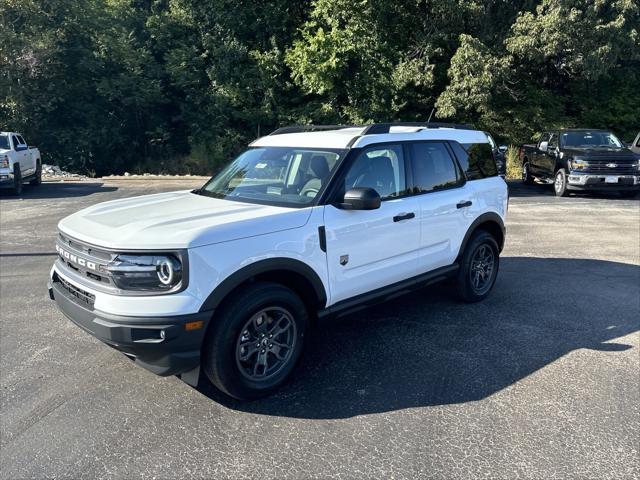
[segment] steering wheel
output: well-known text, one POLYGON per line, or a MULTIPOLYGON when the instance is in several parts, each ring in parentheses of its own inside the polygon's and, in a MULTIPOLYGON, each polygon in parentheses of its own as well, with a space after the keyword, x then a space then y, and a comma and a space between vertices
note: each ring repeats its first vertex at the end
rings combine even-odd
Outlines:
POLYGON ((314 198, 319 192, 319 189, 310 187, 309 187, 301 191, 299 195, 301 196, 314 198))

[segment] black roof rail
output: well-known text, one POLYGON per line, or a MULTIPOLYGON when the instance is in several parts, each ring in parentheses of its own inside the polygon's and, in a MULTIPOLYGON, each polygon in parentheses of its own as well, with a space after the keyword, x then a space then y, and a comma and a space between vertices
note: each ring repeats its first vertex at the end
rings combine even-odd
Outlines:
POLYGON ((318 131, 322 131, 337 130, 349 128, 362 128, 362 125, 292 125, 279 128, 269 134, 270 135, 276 135, 292 133, 311 132, 318 131))
POLYGON ((468 124, 461 124, 438 122, 395 122, 391 123, 383 123, 371 124, 363 131, 361 135, 368 135, 389 133, 391 127, 399 126, 410 127, 435 128, 449 128, 469 130, 476 130, 475 126, 468 124))

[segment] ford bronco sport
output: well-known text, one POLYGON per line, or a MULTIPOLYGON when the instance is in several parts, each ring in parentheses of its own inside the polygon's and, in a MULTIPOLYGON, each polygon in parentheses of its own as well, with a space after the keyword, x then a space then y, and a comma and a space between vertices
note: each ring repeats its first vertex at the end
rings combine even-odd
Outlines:
POLYGON ((412 124, 377 124, 361 127, 286 127, 259 139, 201 188, 104 202, 78 212, 59 222, 58 257, 50 273, 50 296, 74 323, 158 375, 178 375, 189 384, 197 384, 201 367, 215 386, 237 399, 253 399, 270 393, 287 379, 299 358, 310 323, 322 317, 339 315, 446 278, 453 279, 460 297, 469 303, 485 299, 496 281, 505 234, 504 222, 508 200, 507 185, 498 173, 485 133, 459 126, 412 124))

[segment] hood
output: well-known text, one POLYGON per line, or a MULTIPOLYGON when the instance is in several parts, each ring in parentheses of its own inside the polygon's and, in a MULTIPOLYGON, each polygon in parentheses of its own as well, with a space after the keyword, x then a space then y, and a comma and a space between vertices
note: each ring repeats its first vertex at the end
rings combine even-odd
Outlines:
POLYGON ((573 147, 561 149, 565 155, 584 157, 586 159, 601 159, 605 160, 610 158, 634 160, 637 156, 632 151, 625 147, 621 148, 610 147, 582 148, 573 147))
POLYGON ((188 190, 129 198, 101 203, 80 211, 65 218, 59 224, 59 229, 64 233, 81 241, 106 248, 132 250, 190 248, 301 227, 307 222, 311 213, 311 208, 298 209, 268 206, 217 199, 194 194, 188 190))
POLYGON ((9 152, 12 150, 0 148, 0 154, 4 154, 9 152))

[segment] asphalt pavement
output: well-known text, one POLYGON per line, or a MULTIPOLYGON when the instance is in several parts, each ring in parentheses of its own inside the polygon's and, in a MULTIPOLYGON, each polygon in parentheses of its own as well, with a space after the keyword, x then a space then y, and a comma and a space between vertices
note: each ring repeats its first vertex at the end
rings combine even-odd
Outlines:
POLYGON ((200 181, 94 181, 47 183, 37 188, 26 186, 23 197, 0 196, 0 478, 396 478, 640 478, 640 201, 580 195, 557 199, 548 186, 512 184, 506 245, 495 290, 486 301, 471 306, 458 303, 445 286, 437 286, 328 323, 313 331, 303 358, 290 383, 273 397, 250 403, 233 402, 203 383, 197 390, 174 378, 157 378, 76 327, 49 300, 46 287, 58 220, 82 207, 110 199, 193 187, 200 181))

